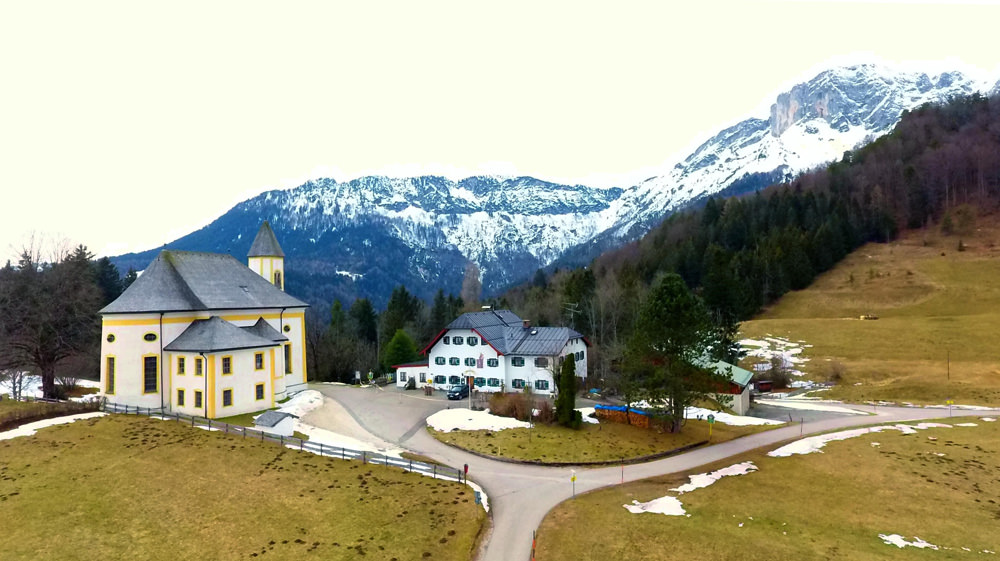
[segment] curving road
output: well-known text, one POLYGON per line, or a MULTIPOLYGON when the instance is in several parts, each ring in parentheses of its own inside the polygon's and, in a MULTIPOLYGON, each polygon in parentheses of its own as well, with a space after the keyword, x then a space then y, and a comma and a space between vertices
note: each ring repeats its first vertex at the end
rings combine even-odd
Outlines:
MULTIPOLYGON (((548 511, 560 503, 572 497, 571 469, 514 464, 486 459, 443 444, 428 434, 424 428, 426 417, 441 409, 467 406, 466 402, 449 402, 438 396, 428 397, 394 389, 355 388, 346 386, 311 385, 329 398, 322 409, 306 416, 302 421, 337 432, 339 427, 330 423, 330 419, 343 418, 344 411, 358 424, 351 427, 357 438, 359 429, 370 433, 375 441, 381 440, 436 459, 453 466, 468 464, 470 477, 484 488, 490 500, 493 525, 477 557, 481 561, 526 560, 530 558, 532 535, 548 511)), ((672 457, 624 468, 624 481, 632 481, 691 469, 761 447, 799 438, 801 430, 805 435, 849 427, 878 423, 921 420, 948 416, 946 410, 879 406, 875 415, 852 415, 811 421, 748 436, 698 449, 672 457)), ((621 466, 602 468, 576 468, 576 493, 622 483, 623 476, 621 466)), ((871 407, 857 407, 870 412, 871 407)))

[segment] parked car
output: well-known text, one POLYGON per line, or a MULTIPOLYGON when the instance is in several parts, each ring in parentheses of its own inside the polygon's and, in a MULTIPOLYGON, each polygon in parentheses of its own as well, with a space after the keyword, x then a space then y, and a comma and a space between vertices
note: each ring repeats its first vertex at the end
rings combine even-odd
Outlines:
POLYGON ((452 386, 449 390, 446 397, 450 400, 457 400, 469 397, 470 389, 467 384, 463 384, 459 385, 452 386))

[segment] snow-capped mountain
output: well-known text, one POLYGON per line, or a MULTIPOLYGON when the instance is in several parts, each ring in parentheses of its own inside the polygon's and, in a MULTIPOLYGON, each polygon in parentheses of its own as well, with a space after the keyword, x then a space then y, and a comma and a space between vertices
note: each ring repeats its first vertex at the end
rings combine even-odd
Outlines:
MULTIPOLYGON (((407 178, 365 177, 346 182, 320 178, 289 190, 267 192, 238 205, 208 226, 168 245, 173 248, 228 252, 241 257, 246 251, 261 220, 270 220, 286 253, 288 289, 319 305, 366 295, 381 305, 395 285, 403 284, 420 297, 428 298, 439 288, 458 294, 467 263, 479 265, 485 293, 493 293, 555 262, 582 263, 603 250, 637 238, 670 213, 717 192, 750 192, 840 157, 844 152, 890 131, 904 110, 990 88, 955 71, 935 75, 898 71, 871 64, 830 69, 778 96, 766 118, 751 118, 724 129, 662 175, 652 177, 626 189, 563 185, 532 178, 472 177, 457 181, 435 176, 407 178)), ((119 267, 144 267, 152 257, 153 251, 117 257, 119 267)))
POLYGON ((628 237, 646 230, 666 214, 704 196, 719 192, 735 183, 762 178, 771 179, 764 185, 751 185, 757 188, 788 179, 799 173, 839 158, 846 152, 891 131, 904 111, 927 103, 942 102, 956 95, 966 95, 987 89, 988 85, 966 77, 958 72, 947 72, 936 75, 899 71, 876 65, 858 65, 828 70, 778 96, 767 118, 751 118, 723 130, 703 144, 664 175, 650 178, 623 193, 621 211, 608 235, 615 237, 628 237))

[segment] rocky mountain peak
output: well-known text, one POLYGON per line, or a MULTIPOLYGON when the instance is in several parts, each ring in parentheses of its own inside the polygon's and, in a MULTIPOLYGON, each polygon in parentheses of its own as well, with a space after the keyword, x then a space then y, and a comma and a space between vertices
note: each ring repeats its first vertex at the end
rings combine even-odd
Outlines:
POLYGON ((876 64, 863 64, 832 69, 822 72, 810 81, 796 85, 790 91, 780 94, 771 108, 769 122, 771 135, 778 138, 797 122, 817 118, 825 121, 833 128, 846 133, 850 127, 863 127, 870 130, 882 130, 897 122, 902 110, 929 101, 936 101, 955 95, 972 93, 977 88, 974 83, 959 72, 945 72, 937 75, 897 70, 876 64))

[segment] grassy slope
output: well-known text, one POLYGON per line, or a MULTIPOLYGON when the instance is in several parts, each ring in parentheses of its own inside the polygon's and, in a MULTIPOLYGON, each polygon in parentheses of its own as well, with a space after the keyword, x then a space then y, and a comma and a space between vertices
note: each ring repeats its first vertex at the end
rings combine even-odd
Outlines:
MULTIPOLYGON (((603 422, 599 425, 586 424, 578 431, 555 425, 538 424, 533 429, 509 429, 501 431, 458 431, 444 432, 428 429, 433 436, 441 441, 484 454, 526 460, 554 462, 613 461, 622 458, 633 458, 671 450, 683 446, 708 439, 708 425, 705 421, 689 420, 680 434, 673 434, 652 429, 644 429, 616 423, 603 422)), ((775 426, 732 426, 716 423, 712 432, 712 442, 717 443, 771 428, 775 426)))
POLYGON ((846 365, 846 377, 828 396, 851 400, 880 399, 921 403, 942 403, 950 397, 959 403, 1000 404, 1000 370, 997 365, 996 334, 1000 327, 1000 269, 1000 228, 995 217, 984 221, 975 235, 963 238, 967 251, 957 252, 958 238, 912 233, 892 244, 869 244, 859 249, 807 289, 786 295, 772 308, 742 326, 742 335, 756 338, 769 334, 805 341, 814 346, 803 353, 813 360, 804 367, 809 379, 823 380, 832 359, 846 365), (871 322, 857 319, 861 314, 876 314, 880 319, 871 322), (948 380, 948 355, 951 365, 948 380))
POLYGON ((468 559, 485 515, 467 487, 383 467, 324 458, 267 444, 187 427, 174 422, 122 416, 111 416, 42 430, 36 436, 0 442, 0 543, 3 559, 101 560, 122 558, 163 559, 299 559, 309 553, 324 559, 367 559, 468 559))
MULTIPOLYGON (((690 517, 629 513, 621 505, 647 501, 669 494, 668 489, 687 482, 687 476, 667 476, 601 490, 565 502, 547 515, 540 528, 538 559, 548 561, 589 559, 642 560, 726 560, 821 559, 856 560, 881 559, 965 559, 982 556, 959 549, 1000 551, 1000 539, 993 530, 1000 515, 1000 447, 1000 423, 984 423, 971 418, 980 426, 931 429, 905 436, 895 431, 866 435, 850 440, 829 443, 822 454, 770 459, 761 451, 696 470, 700 473, 752 459, 760 470, 744 476, 724 478, 711 486, 679 497, 690 517), (911 542, 915 536, 952 550, 927 551, 884 545, 879 534, 901 534, 911 542)), ((942 420, 947 423, 960 422, 957 418, 942 420)))

